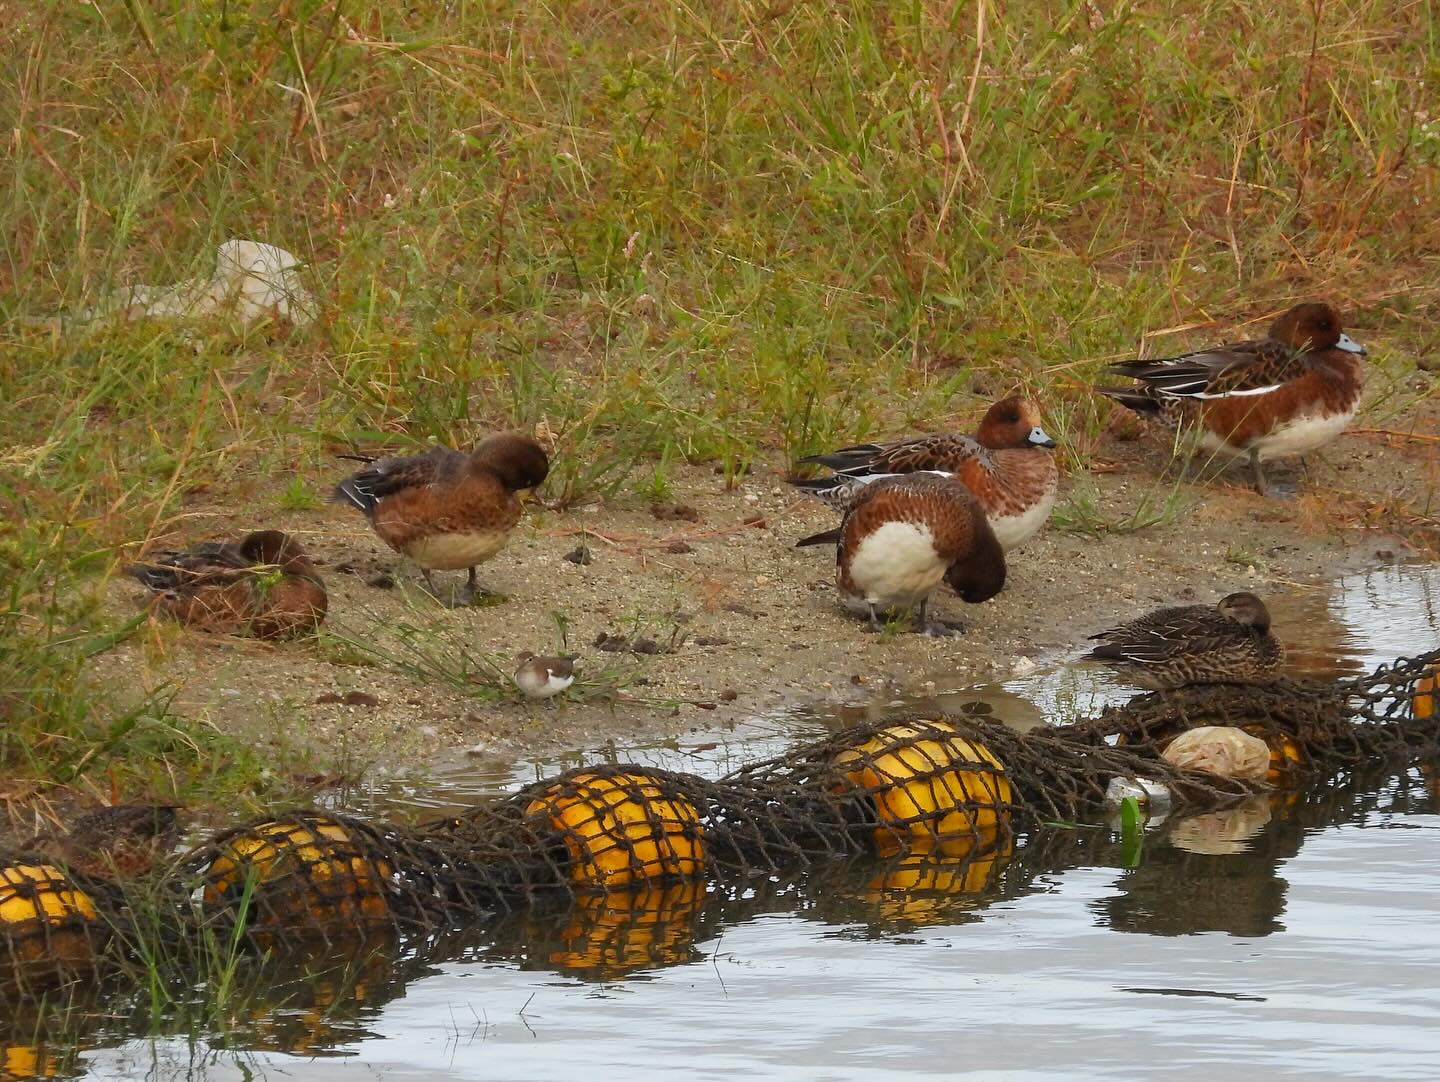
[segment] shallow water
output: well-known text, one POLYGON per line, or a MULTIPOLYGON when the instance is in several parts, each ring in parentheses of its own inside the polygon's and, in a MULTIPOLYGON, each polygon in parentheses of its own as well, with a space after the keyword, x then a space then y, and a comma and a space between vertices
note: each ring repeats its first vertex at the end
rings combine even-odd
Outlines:
MULTIPOLYGON (((277 1009, 262 995, 224 1035, 143 1038, 145 1013, 109 1018, 80 1042, 58 1035, 44 1046, 57 1072, 103 1078, 514 1079, 659 1075, 769 1079, 1214 1077, 1224 1070, 1291 1078, 1435 1078, 1440 1057, 1440 784, 1414 771, 1357 778, 1322 795, 1280 794, 1236 810, 1156 827, 1132 869, 1118 840, 1103 828, 1043 832, 1010 856, 903 868, 867 859, 728 895, 684 885, 647 892, 632 903, 511 917, 393 957, 382 950, 348 972, 328 958, 283 988, 290 1001, 277 1009)), ((1440 570, 1399 565, 1275 597, 1272 611, 1297 673, 1353 672, 1434 646, 1440 621, 1440 570)), ((395 779, 363 795, 366 803, 414 817, 463 806, 581 762, 632 761, 714 775, 890 705, 810 708, 642 747, 590 749, 548 761, 443 763, 425 784, 395 779)), ((1099 671, 1055 664, 991 687, 937 688, 896 700, 904 706, 985 704, 1011 722, 1083 715, 1129 693, 1099 671)), ((7 1039, 35 1031, 35 1023, 16 1018, 7 1039)))

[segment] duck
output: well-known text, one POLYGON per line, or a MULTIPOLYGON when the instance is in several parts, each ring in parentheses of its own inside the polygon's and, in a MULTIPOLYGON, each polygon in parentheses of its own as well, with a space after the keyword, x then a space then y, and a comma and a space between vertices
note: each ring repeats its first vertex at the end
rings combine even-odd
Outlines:
POLYGON ((1138 686, 1152 690, 1172 690, 1191 685, 1211 683, 1261 684, 1273 679, 1284 660, 1284 648, 1272 632, 1270 613, 1259 597, 1248 591, 1229 594, 1214 606, 1198 605, 1161 608, 1137 619, 1089 637, 1103 642, 1081 658, 1104 664, 1138 686))
POLYGON ((41 855, 87 877, 109 880, 135 879, 144 876, 173 850, 180 837, 179 805, 142 803, 122 803, 102 807, 77 817, 67 826, 57 830, 40 832, 19 845, 23 853, 41 855))
POLYGON ((1005 554, 979 501, 961 481, 950 475, 923 471, 877 480, 855 488, 838 528, 801 539, 795 547, 835 544, 837 549, 837 586, 843 605, 852 612, 869 617, 869 630, 880 631, 879 612, 892 609, 914 610, 915 631, 925 635, 948 635, 957 629, 926 620, 930 596, 943 580, 967 603, 979 604, 992 598, 1003 588, 1006 575, 1005 554))
POLYGON ((984 415, 974 437, 956 433, 924 435, 881 444, 861 444, 801 459, 799 463, 824 465, 836 471, 829 477, 793 480, 789 483, 842 511, 857 488, 887 477, 922 472, 939 473, 958 477, 979 501, 1001 546, 1009 551, 1036 534, 1047 523, 1057 498, 1059 473, 1053 452, 1058 443, 1042 428, 1036 402, 1016 394, 993 403, 984 415))
POLYGON ((1099 392, 1135 412, 1170 423, 1197 423, 1204 449, 1231 459, 1248 458, 1256 490, 1262 495, 1291 495, 1293 487, 1268 483, 1262 462, 1301 455, 1330 443, 1349 425, 1358 410, 1364 386, 1364 347, 1344 333, 1339 312, 1327 302, 1306 302, 1294 306, 1273 321, 1264 339, 1241 342, 1158 360, 1130 360, 1107 366, 1108 371, 1137 380, 1131 388, 1098 387, 1099 392))
POLYGON ((440 599, 431 572, 438 570, 468 570, 467 582, 459 603, 471 605, 479 594, 476 569, 503 549, 523 513, 519 493, 542 484, 549 473, 549 458, 537 439, 518 433, 500 433, 487 437, 468 453, 439 445, 418 456, 361 458, 368 466, 338 484, 331 499, 352 506, 365 514, 379 538, 418 566, 433 597, 440 599))
POLYGON ((517 655, 518 666, 513 675, 513 680, 518 689, 529 699, 549 699, 563 692, 573 684, 575 679, 575 656, 539 656, 527 651, 517 655))
POLYGON ((151 610, 187 625, 214 632, 247 635, 261 639, 281 639, 315 631, 324 621, 329 604, 325 584, 298 540, 281 531, 268 529, 250 532, 241 539, 203 542, 184 550, 158 552, 125 567, 125 571, 151 591, 151 610))

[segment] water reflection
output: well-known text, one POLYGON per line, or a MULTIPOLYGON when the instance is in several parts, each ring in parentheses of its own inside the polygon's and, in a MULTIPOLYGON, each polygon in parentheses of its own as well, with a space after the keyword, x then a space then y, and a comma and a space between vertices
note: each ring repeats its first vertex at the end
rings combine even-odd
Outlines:
POLYGON ((1440 812, 1430 774, 1418 770, 1390 778, 1359 774, 1321 792, 1280 794, 1230 812, 1163 822, 1146 837, 1140 866, 1126 870, 1118 837, 1105 826, 1041 829, 1013 845, 923 851, 836 861, 792 878, 770 877, 731 890, 701 883, 676 883, 609 892, 547 910, 525 911, 409 944, 380 941, 244 960, 226 989, 199 987, 178 1006, 158 1010, 143 993, 73 988, 52 1003, 0 1018, 4 1078, 73 1077, 86 1070, 82 1050, 114 1046, 136 1033, 214 1033, 228 1048, 306 1057, 346 1054, 381 1031, 374 1026, 387 1004, 429 981, 457 979, 456 961, 542 972, 602 985, 711 961, 715 945, 729 929, 772 915, 792 914, 824 926, 832 937, 847 940, 901 940, 920 929, 956 929, 1030 896, 1051 893, 1067 873, 1096 868, 1116 869, 1115 890, 1088 904, 1099 925, 1121 933, 1168 937, 1218 932, 1240 937, 1262 937, 1283 931, 1288 883, 1281 869, 1315 833, 1338 824, 1362 824, 1376 817, 1440 812))
MULTIPOLYGON (((969 1067, 1002 1071, 1017 1061, 1045 1066, 1046 1033, 1058 1049, 1097 1035, 1119 1048, 1109 1074, 1129 1078, 1137 1056, 1207 1078, 1221 1063, 1203 1050, 1218 1028, 1262 1025, 1254 1015, 1206 1015, 1204 1003, 1247 1010, 1276 997, 1237 990, 1212 936, 1246 942, 1250 958, 1267 938, 1281 942, 1289 1019, 1302 1028, 1325 1016, 1337 970, 1346 969, 1350 996, 1394 1020, 1343 1039, 1328 1030, 1309 1039, 1330 1054, 1298 1057, 1291 1032, 1248 1031, 1251 1053, 1272 1043, 1268 1073, 1402 1075, 1439 1054, 1422 930, 1433 920, 1434 849, 1413 831, 1440 829, 1440 773, 1423 767, 1393 777, 1360 772, 1309 792, 1276 794, 1229 811, 1155 823, 1133 868, 1115 832, 1102 823, 1040 829, 1009 844, 868 856, 729 886, 685 882, 641 887, 486 920, 421 939, 239 958, 225 976, 155 992, 135 980, 63 989, 47 1003, 0 1011, 0 1078, 177 1076, 262 1077, 308 1061, 305 1077, 341 1077, 329 1056, 360 1057, 389 1077, 533 1077, 580 1062, 599 1076, 638 1062, 681 1066, 700 1054, 753 1078, 811 1075, 846 1047, 879 1078, 900 1074, 949 1077, 964 988, 977 1019, 1002 1009, 1033 1038, 997 1060, 976 1046, 969 1067), (625 1024, 647 986, 666 990, 646 1003, 645 1028, 625 1024), (1310 888, 1305 936, 1295 937, 1295 893, 1310 888), (1357 847, 1355 830, 1380 826, 1386 846, 1357 847), (1352 934, 1359 924, 1394 933, 1361 943, 1352 934), (528 1006, 538 995, 553 1014, 528 1006)), ((903 708, 988 709, 1017 727, 1088 714, 1129 693, 1099 671, 1052 667, 979 689, 935 681, 854 705, 810 707, 636 747, 603 746, 544 761, 457 758, 423 778, 396 778, 336 797, 339 804, 415 819, 453 812, 569 766, 619 760, 716 776, 832 728, 903 708)), ((1350 673, 1433 644, 1440 592, 1436 570, 1394 567, 1345 580, 1335 591, 1292 591, 1271 604, 1297 672, 1350 673)), ((1063 1075, 1074 1065, 1067 1052, 1050 1065, 1063 1075)))

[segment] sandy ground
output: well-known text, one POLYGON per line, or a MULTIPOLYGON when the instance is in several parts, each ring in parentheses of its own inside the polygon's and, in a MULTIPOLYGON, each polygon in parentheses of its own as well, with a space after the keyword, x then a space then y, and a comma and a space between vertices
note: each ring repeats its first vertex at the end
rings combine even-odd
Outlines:
MULTIPOLYGON (((267 516, 193 506, 196 535, 216 535, 268 524, 296 532, 320 562, 331 594, 330 638, 275 646, 157 626, 96 661, 96 680, 142 686, 179 685, 173 708, 291 752, 308 747, 317 766, 354 772, 372 765, 409 766, 460 747, 490 754, 538 754, 602 742, 643 739, 765 712, 796 701, 866 697, 878 686, 903 690, 940 673, 948 683, 985 682, 1037 661, 1074 654, 1087 634, 1160 604, 1214 600, 1233 589, 1313 582, 1407 551, 1402 541, 1359 524, 1365 504, 1403 495, 1420 502, 1434 485, 1434 444, 1369 434, 1346 436, 1314 463, 1298 500, 1264 500, 1250 491, 1242 470, 1179 487, 1182 510, 1166 523, 1094 537, 1052 526, 1012 554, 1006 590, 990 604, 969 607, 947 592, 938 596, 938 616, 963 621, 965 634, 947 639, 871 634, 836 604, 832 549, 794 549, 794 540, 834 524, 831 511, 789 489, 775 470, 762 464, 733 491, 708 468, 678 471, 666 506, 652 508, 638 495, 558 514, 536 507, 506 550, 482 569, 481 584, 509 599, 492 607, 445 610, 422 592, 418 573, 374 538, 362 518, 338 506, 267 516), (532 703, 483 675, 488 662, 510 671, 517 651, 558 652, 560 620, 583 677, 566 702, 532 703), (408 672, 372 655, 374 646, 414 660, 423 654, 459 676, 456 681, 408 672), (603 634, 640 642, 641 652, 601 650, 593 644, 603 634), (572 562, 584 531, 590 562, 572 562), (395 579, 391 589, 369 584, 377 574, 395 579)), ((1092 469, 1062 481, 1061 507, 1091 505, 1109 520, 1124 520, 1143 500, 1163 501, 1172 484, 1159 478, 1171 459, 1163 440, 1106 437, 1090 456, 1092 469)), ((140 592, 132 582, 115 580, 107 596, 118 613, 133 612, 140 592)))

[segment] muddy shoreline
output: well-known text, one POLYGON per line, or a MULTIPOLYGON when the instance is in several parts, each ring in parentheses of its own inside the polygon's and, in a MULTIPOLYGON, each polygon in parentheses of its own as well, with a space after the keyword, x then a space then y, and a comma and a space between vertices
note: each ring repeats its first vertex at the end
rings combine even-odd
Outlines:
MULTIPOLYGON (((1248 490, 1239 471, 1191 483, 1166 479, 1167 451, 1152 440, 1105 440, 1101 471, 1063 478, 1059 513, 1046 530, 1012 554, 1007 588, 992 603, 969 607, 947 592, 938 595, 937 616, 963 622, 964 634, 946 639, 870 634, 835 601, 831 550, 793 548, 793 540, 832 524, 832 512, 788 488, 775 467, 762 465, 730 491, 712 470, 694 467, 677 470, 663 506, 632 496, 557 513, 535 507, 506 550, 482 570, 482 585, 509 598, 496 606, 443 610, 422 592, 419 575, 373 537, 362 519, 336 507, 266 516, 263 522, 295 532, 321 562, 331 595, 329 635, 318 643, 264 644, 158 626, 95 661, 94 680, 145 688, 179 686, 171 708, 273 747, 278 762, 299 752, 319 769, 407 768, 466 749, 478 755, 540 755, 612 740, 636 741, 770 713, 791 703, 873 700, 877 688, 913 695, 938 682, 952 687, 988 682, 1039 662, 1074 655, 1089 632, 1160 604, 1214 600, 1231 590, 1312 584, 1407 554, 1397 538, 1355 525, 1346 493, 1402 493, 1423 484, 1422 445, 1351 436, 1311 469, 1305 493, 1293 501, 1265 500, 1248 490), (527 703, 512 689, 483 687, 492 663, 508 671, 516 652, 560 650, 562 644, 581 656, 579 693, 563 702, 527 703), (1115 524, 1173 498, 1179 502, 1166 520, 1132 532, 1078 533, 1077 520, 1099 518, 1115 524), (640 652, 599 648, 601 638, 631 642, 640 652)), ((244 509, 188 508, 196 533, 217 534, 256 526, 273 497, 257 489, 244 509)), ((137 588, 118 578, 107 585, 107 603, 119 616, 135 611, 137 588)))

